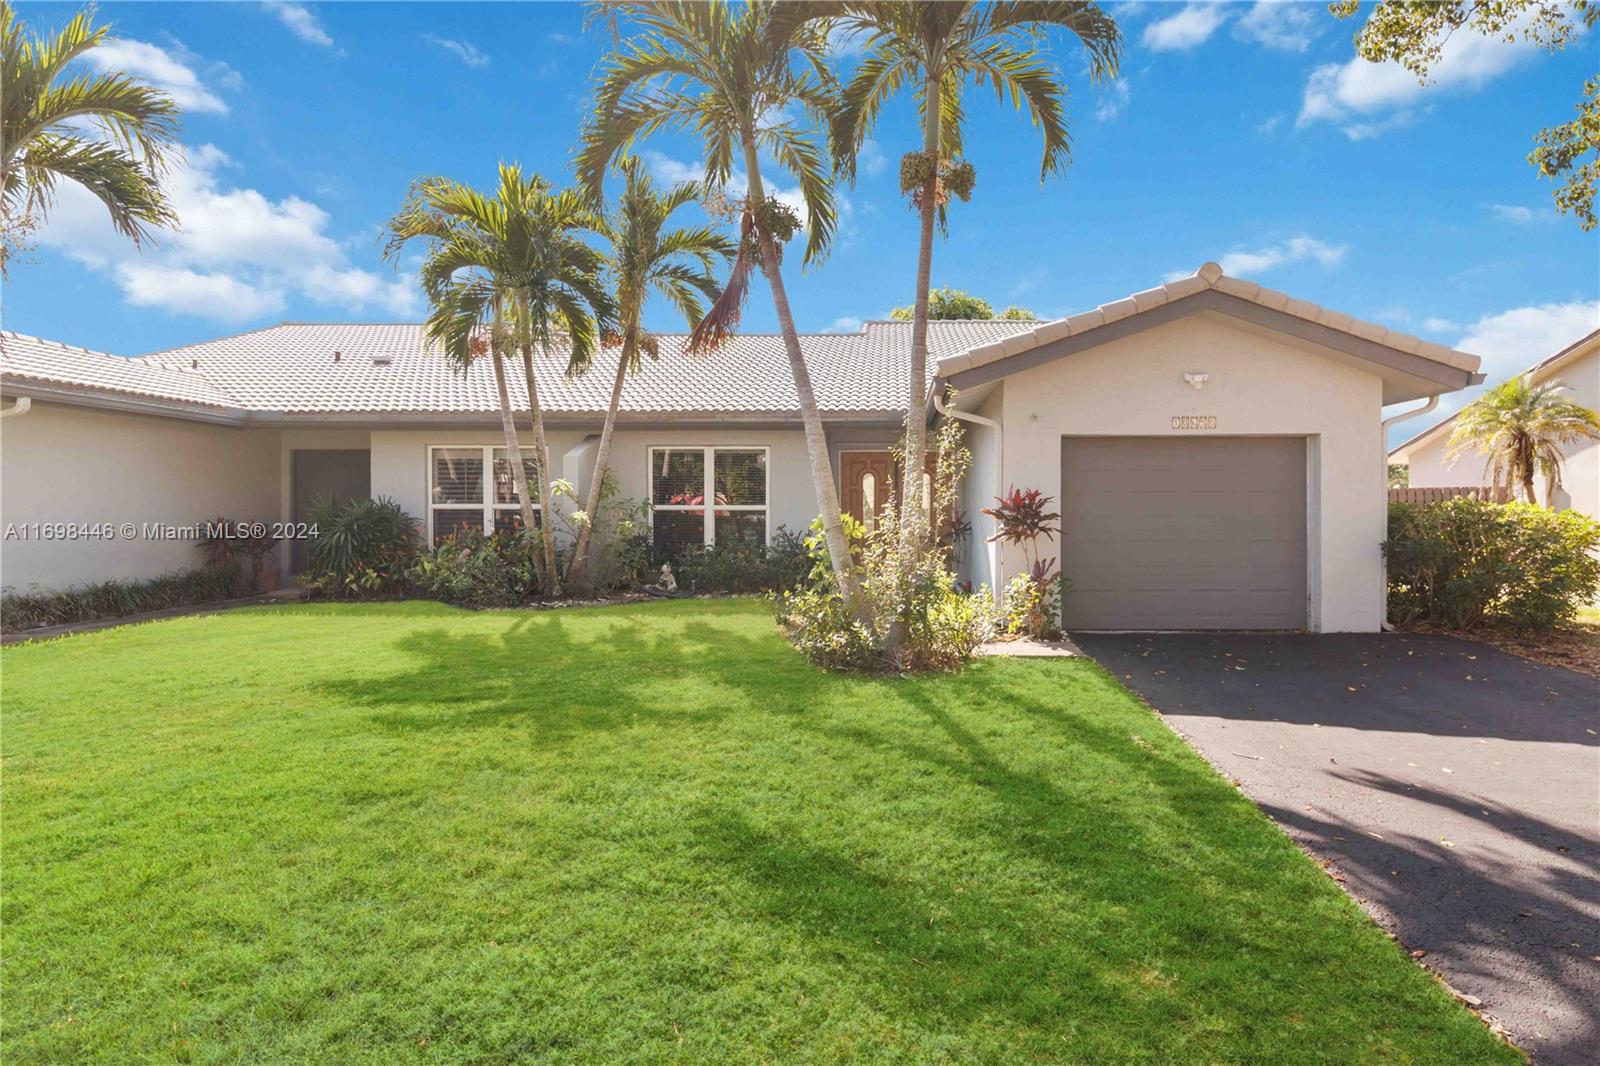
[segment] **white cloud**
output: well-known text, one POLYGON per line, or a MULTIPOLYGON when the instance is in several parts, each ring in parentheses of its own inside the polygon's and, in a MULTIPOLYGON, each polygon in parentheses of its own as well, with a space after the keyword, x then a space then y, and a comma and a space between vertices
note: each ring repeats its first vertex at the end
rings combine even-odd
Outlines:
POLYGON ((155 244, 140 251, 112 230, 101 203, 77 185, 62 184, 55 209, 39 234, 39 242, 115 279, 129 302, 229 322, 244 321, 283 307, 287 292, 296 292, 307 299, 353 312, 374 309, 396 317, 412 317, 420 312, 420 299, 412 278, 370 272, 352 264, 343 246, 329 232, 330 216, 314 203, 293 196, 274 201, 253 188, 232 187, 221 173, 233 164, 224 152, 208 144, 188 149, 186 157, 169 172, 163 184, 182 225, 176 232, 158 234, 155 244))
POLYGON ((1304 126, 1321 121, 1339 124, 1352 139, 1361 139, 1410 123, 1415 109, 1429 93, 1475 91, 1540 52, 1537 46, 1522 40, 1512 43, 1465 30, 1453 34, 1443 45, 1440 60, 1434 65, 1429 86, 1422 85, 1412 73, 1393 61, 1375 65, 1357 56, 1345 62, 1319 66, 1311 72, 1304 93, 1297 125, 1304 126))
POLYGON ((291 0, 264 0, 264 6, 298 37, 305 42, 324 47, 334 47, 334 41, 324 28, 317 14, 305 5, 291 0))
MULTIPOLYGON (((1347 250, 1346 246, 1330 244, 1306 235, 1298 235, 1280 243, 1253 250, 1237 250, 1226 253, 1217 260, 1224 273, 1231 276, 1254 276, 1283 265, 1310 260, 1327 267, 1338 266, 1347 250)), ((1181 270, 1168 273, 1163 280, 1169 282, 1190 276, 1193 270, 1181 270)))
POLYGON ((1118 117, 1131 101, 1130 77, 1122 74, 1105 89, 1100 92, 1094 115, 1097 121, 1109 121, 1118 117))
POLYGON ((1257 125, 1256 129, 1257 133, 1266 136, 1272 136, 1275 132, 1280 124, 1282 119, 1282 114, 1274 114, 1257 125))
POLYGON ((128 262, 118 265, 115 274, 128 303, 137 306, 158 308, 231 323, 238 323, 281 310, 285 304, 282 289, 268 285, 253 285, 227 274, 203 274, 189 269, 142 262, 128 262))
POLYGON ((1241 40, 1259 44, 1273 50, 1301 53, 1305 52, 1317 32, 1318 8, 1305 3, 1285 2, 1281 0, 1257 0, 1235 25, 1233 34, 1241 40))
POLYGON ((86 54, 85 59, 102 71, 116 71, 141 79, 170 94, 177 105, 185 112, 226 114, 229 108, 220 97, 203 83, 200 77, 183 59, 154 44, 126 38, 110 38, 86 54))
POLYGON ((1427 422, 1403 423, 1391 432, 1390 447, 1423 431, 1429 424, 1435 424, 1457 411, 1490 388, 1532 367, 1600 326, 1600 301, 1576 301, 1525 306, 1485 316, 1468 326, 1452 347, 1481 357, 1480 371, 1485 375, 1485 384, 1445 395, 1427 422))
POLYGON ((888 159, 874 140, 869 138, 864 141, 859 152, 859 160, 861 168, 869 175, 878 175, 888 167, 888 159))
MULTIPOLYGON (((653 150, 647 150, 641 154, 652 174, 659 180, 670 183, 705 180, 705 168, 702 162, 687 163, 653 150)), ((787 188, 778 184, 764 167, 765 186, 768 194, 791 208, 805 221, 808 213, 799 187, 787 188)), ((743 196, 748 186, 744 171, 735 169, 724 189, 730 197, 743 196)), ((836 188, 833 199, 843 231, 846 218, 853 213, 853 204, 836 188)))
POLYGON ((1146 26, 1141 38, 1144 45, 1155 51, 1192 50, 1207 41, 1226 19, 1227 13, 1222 4, 1190 3, 1176 13, 1146 26))
POLYGON ((1521 307, 1480 318, 1468 328, 1455 345, 1457 349, 1483 357, 1481 371, 1486 374, 1488 384, 1497 383, 1523 371, 1565 347, 1600 326, 1600 301, 1574 301, 1521 307))
POLYGON ((844 316, 834 320, 830 327, 824 332, 835 333, 857 333, 862 329, 863 321, 860 317, 852 316, 844 316))
POLYGON ((1457 331, 1461 328, 1460 324, 1450 320, 1439 317, 1427 317, 1422 324, 1422 328, 1426 331, 1432 333, 1445 333, 1457 331))
POLYGON ((1556 217, 1554 212, 1548 208, 1535 208, 1522 205, 1497 204, 1489 205, 1492 213, 1499 221, 1522 225, 1549 221, 1553 221, 1556 217))
POLYGON ((469 42, 441 37, 431 34, 425 34, 423 39, 453 54, 469 67, 480 68, 488 66, 491 61, 489 56, 469 42))

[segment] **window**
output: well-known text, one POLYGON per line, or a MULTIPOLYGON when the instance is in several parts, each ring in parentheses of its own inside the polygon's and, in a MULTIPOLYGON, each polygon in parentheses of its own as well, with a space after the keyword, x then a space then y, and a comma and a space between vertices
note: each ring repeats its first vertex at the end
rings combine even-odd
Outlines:
POLYGON ((741 544, 764 545, 767 541, 768 513, 768 451, 764 448, 660 447, 650 449, 650 493, 653 539, 660 553, 672 558, 691 545, 727 547, 741 544))
MULTIPOLYGON (((436 545, 453 534, 468 530, 486 533, 518 531, 521 527, 520 506, 517 501, 513 469, 508 462, 506 448, 487 446, 430 447, 429 477, 430 481, 430 540, 436 545)), ((535 448, 523 448, 522 460, 529 482, 530 492, 537 493, 538 471, 535 448)), ((539 506, 536 498, 533 503, 536 513, 539 506)))

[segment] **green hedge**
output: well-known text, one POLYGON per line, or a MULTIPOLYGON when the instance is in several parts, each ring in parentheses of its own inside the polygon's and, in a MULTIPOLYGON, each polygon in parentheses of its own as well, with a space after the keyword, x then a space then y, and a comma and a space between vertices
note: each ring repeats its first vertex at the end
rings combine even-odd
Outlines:
POLYGON ((123 616, 242 597, 251 593, 251 581, 236 565, 205 568, 165 575, 147 580, 112 580, 62 591, 34 588, 24 592, 6 591, 0 598, 0 628, 7 632, 123 616))
POLYGON ((1546 629, 1572 622, 1579 608, 1593 601, 1600 587, 1600 524, 1574 511, 1554 511, 1523 503, 1498 504, 1464 497, 1426 505, 1391 503, 1387 544, 1389 618, 1398 624, 1427 623, 1462 628, 1484 623, 1503 623, 1523 628, 1546 629))

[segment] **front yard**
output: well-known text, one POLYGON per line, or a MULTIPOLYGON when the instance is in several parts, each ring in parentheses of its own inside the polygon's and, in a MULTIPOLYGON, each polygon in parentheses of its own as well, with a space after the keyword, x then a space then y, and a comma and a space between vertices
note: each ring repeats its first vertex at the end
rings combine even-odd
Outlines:
POLYGON ((110 1061, 477 1062, 576 1061, 1520 1061, 1397 948, 1265 818, 1102 670, 1078 660, 985 660, 961 674, 910 681, 820 675, 784 643, 761 604, 724 600, 565 611, 464 613, 432 604, 273 607, 131 627, 4 650, 4 1057, 8 1063, 110 1061))

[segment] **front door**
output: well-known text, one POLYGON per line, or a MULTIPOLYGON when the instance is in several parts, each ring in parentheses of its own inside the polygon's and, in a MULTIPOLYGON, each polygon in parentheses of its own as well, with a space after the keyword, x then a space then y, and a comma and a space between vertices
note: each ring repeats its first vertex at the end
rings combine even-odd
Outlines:
POLYGON ((895 490, 896 464, 891 454, 886 451, 843 451, 840 458, 842 509, 871 530, 876 526, 878 514, 895 490))
MULTIPOLYGON (((297 450, 292 453, 293 522, 307 522, 313 502, 320 496, 331 495, 342 503, 370 496, 371 459, 369 450, 297 450)), ((307 565, 307 539, 297 538, 292 541, 291 564, 294 574, 303 573, 307 565)))

